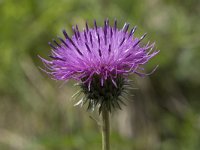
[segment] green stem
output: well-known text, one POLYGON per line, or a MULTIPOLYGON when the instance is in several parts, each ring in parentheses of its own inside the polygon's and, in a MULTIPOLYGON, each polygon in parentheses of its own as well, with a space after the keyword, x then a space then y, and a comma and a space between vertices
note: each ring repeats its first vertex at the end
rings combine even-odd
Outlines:
POLYGON ((109 113, 107 109, 103 109, 102 112, 102 150, 110 150, 110 142, 109 138, 110 134, 110 130, 109 117, 109 113))

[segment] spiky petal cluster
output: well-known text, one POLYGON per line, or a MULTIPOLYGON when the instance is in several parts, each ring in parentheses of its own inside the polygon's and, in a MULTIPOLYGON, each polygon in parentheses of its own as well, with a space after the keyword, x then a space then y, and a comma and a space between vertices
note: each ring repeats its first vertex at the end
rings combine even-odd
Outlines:
MULTIPOLYGON (((141 38, 134 37, 134 33, 137 27, 133 27, 128 33, 129 24, 125 23, 122 29, 117 29, 117 22, 116 19, 113 26, 109 25, 109 20, 104 20, 104 27, 98 27, 95 20, 94 23, 94 27, 89 29, 87 22, 84 30, 80 32, 77 25, 73 29, 74 35, 70 38, 64 29, 63 32, 65 38, 63 39, 59 37, 57 38, 61 41, 59 43, 55 40, 53 40, 54 44, 49 42, 49 44, 52 48, 51 55, 49 56, 51 59, 50 61, 40 57, 46 66, 47 70, 45 70, 53 79, 58 80, 65 80, 74 79, 79 81, 82 85, 84 93, 89 96, 87 98, 95 99, 94 93, 95 89, 98 92, 99 86, 95 86, 95 84, 100 84, 100 87, 106 87, 101 89, 106 92, 105 90, 116 88, 115 92, 118 92, 118 96, 115 95, 116 99, 120 95, 119 91, 118 87, 120 84, 120 92, 122 88, 123 89, 121 84, 123 80, 119 80, 119 78, 123 78, 130 74, 134 73, 141 76, 148 75, 140 72, 144 70, 142 66, 158 53, 158 51, 151 52, 155 44, 147 44, 141 47, 140 43, 146 35, 145 33, 141 38), (108 83, 112 83, 113 85, 109 87, 108 83), (96 81, 98 79, 97 83, 91 83, 96 81), (90 91, 93 89, 94 91, 90 91)), ((106 93, 102 96, 101 91, 96 95, 101 95, 96 98, 97 103, 96 104, 108 101, 109 95, 106 99, 106 93), (104 100, 99 101, 100 97, 104 100)), ((110 97, 113 97, 112 92, 110 97)))
POLYGON ((142 76, 146 75, 138 71, 143 70, 141 66, 148 62, 150 59, 158 53, 158 51, 151 52, 155 44, 148 44, 144 46, 140 46, 139 42, 147 35, 145 34, 140 38, 135 37, 134 34, 136 27, 135 27, 128 33, 129 24, 125 23, 122 29, 117 29, 117 21, 115 20, 113 27, 109 25, 109 21, 105 19, 104 27, 97 27, 96 21, 94 21, 94 28, 89 28, 86 21, 86 28, 80 32, 77 25, 73 27, 74 35, 70 38, 64 29, 63 32, 65 39, 58 37, 61 42, 60 44, 55 40, 52 41, 56 44, 48 43, 52 48, 52 54, 49 56, 52 60, 48 60, 41 58, 44 63, 49 71, 45 71, 56 80, 63 80, 74 79, 86 83, 90 86, 92 79, 94 75, 99 75, 101 78, 101 85, 103 86, 104 82, 108 77, 112 79, 113 84, 115 84, 115 79, 117 75, 127 75, 131 73, 135 73, 142 76))

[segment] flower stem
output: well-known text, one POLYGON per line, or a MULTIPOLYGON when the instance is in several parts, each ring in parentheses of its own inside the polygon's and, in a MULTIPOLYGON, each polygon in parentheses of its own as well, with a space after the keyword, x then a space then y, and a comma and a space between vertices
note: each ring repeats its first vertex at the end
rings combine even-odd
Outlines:
POLYGON ((110 134, 110 130, 109 117, 109 111, 107 109, 103 109, 102 112, 102 150, 110 150, 110 142, 109 138, 110 134))

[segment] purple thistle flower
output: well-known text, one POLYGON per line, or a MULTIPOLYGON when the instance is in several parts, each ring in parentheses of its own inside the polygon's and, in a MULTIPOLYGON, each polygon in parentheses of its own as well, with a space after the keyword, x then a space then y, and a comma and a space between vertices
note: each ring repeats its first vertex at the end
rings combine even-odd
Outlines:
MULTIPOLYGON (((53 79, 58 80, 65 80, 74 79, 81 83, 83 91, 86 95, 86 100, 90 99, 89 100, 91 106, 99 104, 100 106, 107 105, 108 98, 113 98, 113 94, 105 98, 106 92, 107 94, 110 88, 110 93, 117 92, 113 89, 119 90, 117 95, 115 94, 114 98, 118 99, 118 98, 123 90, 127 76, 134 73, 142 77, 149 74, 141 73, 144 69, 142 66, 147 63, 150 59, 156 55, 159 51, 152 51, 154 47, 154 43, 152 44, 147 44, 142 47, 140 43, 146 35, 145 33, 141 38, 134 37, 134 33, 136 30, 136 26, 128 32, 129 24, 125 23, 122 29, 117 29, 117 21, 115 20, 113 28, 109 23, 108 19, 104 21, 104 26, 99 28, 94 20, 94 28, 89 28, 86 21, 86 28, 80 32, 77 25, 73 29, 74 35, 70 38, 64 29, 63 32, 65 39, 58 37, 60 43, 53 39, 54 44, 49 42, 49 44, 52 48, 51 55, 49 56, 51 59, 50 61, 40 57, 44 63, 47 69, 45 72, 50 75, 53 79), (97 94, 99 96, 94 97, 94 90, 99 91, 99 89, 107 90, 97 94)), ((109 111, 114 106, 115 102, 109 104, 109 111)))

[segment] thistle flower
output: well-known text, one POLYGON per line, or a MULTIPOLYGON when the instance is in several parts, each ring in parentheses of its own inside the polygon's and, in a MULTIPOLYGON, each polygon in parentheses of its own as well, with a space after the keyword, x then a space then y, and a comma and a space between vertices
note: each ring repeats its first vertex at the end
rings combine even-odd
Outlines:
POLYGON ((116 107, 120 108, 120 103, 123 103, 120 97, 125 90, 128 84, 128 75, 135 74, 141 76, 150 75, 141 72, 145 69, 142 66, 147 63, 150 59, 156 55, 159 51, 152 51, 155 45, 149 43, 143 46, 140 43, 146 35, 145 33, 141 38, 134 37, 134 33, 136 30, 136 26, 134 27, 128 33, 129 24, 125 23, 122 29, 117 29, 117 21, 115 20, 113 26, 109 25, 109 19, 105 19, 103 27, 98 27, 95 20, 93 28, 89 28, 87 22, 84 30, 80 32, 77 24, 73 29, 74 35, 70 38, 65 30, 63 29, 64 39, 59 37, 60 43, 53 39, 53 45, 50 41, 49 44, 52 48, 50 58, 50 61, 40 57, 48 70, 43 70, 55 80, 65 80, 73 79, 77 80, 81 88, 81 90, 85 96, 76 104, 82 104, 88 102, 88 110, 98 105, 100 113, 103 107, 110 111, 116 107))

